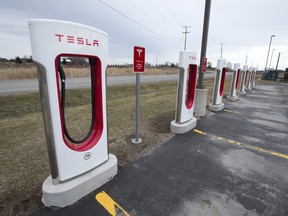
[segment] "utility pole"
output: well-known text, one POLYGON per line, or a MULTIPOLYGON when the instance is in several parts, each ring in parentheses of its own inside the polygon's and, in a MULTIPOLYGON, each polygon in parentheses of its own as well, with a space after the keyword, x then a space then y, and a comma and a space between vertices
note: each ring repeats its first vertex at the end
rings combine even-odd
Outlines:
POLYGON ((245 65, 244 66, 248 65, 247 64, 248 56, 248 52, 247 52, 245 61, 245 65))
POLYGON ((186 42, 187 34, 189 33, 191 33, 186 30, 192 26, 182 26, 182 28, 185 28, 185 31, 181 33, 185 34, 184 48, 185 51, 186 49, 186 42))
POLYGON ((157 67, 158 63, 158 58, 156 56, 156 63, 155 67, 157 67))
POLYGON ((271 44, 272 42, 272 38, 276 36, 275 35, 271 35, 269 45, 268 51, 267 58, 264 70, 265 72, 267 69, 267 65, 270 51, 271 44))
POLYGON ((274 51, 275 50, 277 49, 273 49, 272 52, 270 60, 269 69, 271 68, 271 65, 274 51))
MULTIPOLYGON (((202 61, 204 57, 206 57, 207 46, 208 38, 209 23, 210 15, 211 4, 211 0, 206 0, 205 7, 204 18, 203 29, 202 38, 201 53, 199 71, 199 75, 197 85, 197 89, 205 89, 204 79, 204 75, 202 69, 202 61)), ((206 106, 206 103, 205 104, 206 106)))
POLYGON ((274 79, 275 73, 277 73, 278 66, 281 53, 282 52, 279 52, 278 56, 277 65, 276 63, 276 68, 273 72, 272 78, 272 82, 274 79))
POLYGON ((248 55, 248 49, 247 49, 245 62, 244 66, 247 65, 248 55))
POLYGON ((204 19, 203 26, 202 38, 201 51, 200 57, 199 74, 197 82, 196 91, 195 106, 194 110, 196 115, 200 116, 201 117, 205 116, 206 110, 206 106, 207 100, 208 90, 205 85, 204 80, 204 75, 205 71, 203 71, 203 59, 208 57, 206 55, 208 38, 209 22, 210 18, 211 0, 206 0, 205 3, 204 19))
POLYGON ((222 41, 220 45, 221 45, 221 54, 220 59, 222 59, 223 47, 224 43, 222 41))
POLYGON ((275 71, 277 71, 280 58, 281 52, 279 52, 278 57, 278 58, 275 71))

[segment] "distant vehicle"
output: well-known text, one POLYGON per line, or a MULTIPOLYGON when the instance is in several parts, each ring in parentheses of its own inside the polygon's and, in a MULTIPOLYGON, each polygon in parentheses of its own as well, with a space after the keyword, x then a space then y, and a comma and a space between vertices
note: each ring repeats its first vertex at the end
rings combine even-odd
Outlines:
POLYGON ((262 80, 271 80, 275 81, 279 78, 278 77, 279 72, 275 70, 267 70, 269 71, 264 71, 262 75, 262 80))

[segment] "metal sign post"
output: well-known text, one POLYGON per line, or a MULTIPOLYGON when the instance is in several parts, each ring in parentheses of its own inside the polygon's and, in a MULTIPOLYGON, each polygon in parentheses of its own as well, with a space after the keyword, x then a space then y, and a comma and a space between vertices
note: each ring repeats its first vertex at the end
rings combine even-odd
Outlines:
POLYGON ((134 144, 138 144, 142 143, 142 139, 140 137, 140 73, 144 73, 145 69, 145 48, 136 46, 134 48, 134 62, 133 60, 134 68, 134 73, 136 73, 136 127, 135 138, 132 139, 132 143, 134 144))

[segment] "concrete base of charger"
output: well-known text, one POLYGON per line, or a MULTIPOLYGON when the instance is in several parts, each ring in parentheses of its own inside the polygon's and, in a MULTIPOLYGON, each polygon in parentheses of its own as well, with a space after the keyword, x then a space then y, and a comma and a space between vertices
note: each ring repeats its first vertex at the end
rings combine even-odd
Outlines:
POLYGON ((42 201, 46 206, 51 207, 64 207, 70 205, 74 203, 83 197, 112 179, 117 173, 118 168, 117 167, 117 159, 115 155, 109 154, 109 159, 104 163, 98 167, 80 176, 63 183, 60 183, 56 185, 52 184, 52 179, 50 175, 44 182, 42 186, 43 195, 42 197, 42 201))
POLYGON ((238 95, 242 96, 246 95, 246 91, 241 91, 237 93, 239 94, 238 95))
POLYGON ((194 106, 195 117, 204 117, 206 114, 206 108, 207 100, 208 90, 206 89, 196 89, 195 108, 194 106))
POLYGON ((238 96, 227 96, 227 100, 231 102, 235 102, 238 101, 238 96))
POLYGON ((223 110, 224 108, 224 103, 220 103, 222 104, 216 105, 209 104, 209 110, 213 112, 218 112, 223 110))
POLYGON ((197 119, 195 117, 191 117, 193 118, 187 122, 183 123, 179 124, 181 123, 176 123, 175 120, 172 121, 170 125, 171 132, 177 134, 182 134, 191 130, 196 127, 197 119))

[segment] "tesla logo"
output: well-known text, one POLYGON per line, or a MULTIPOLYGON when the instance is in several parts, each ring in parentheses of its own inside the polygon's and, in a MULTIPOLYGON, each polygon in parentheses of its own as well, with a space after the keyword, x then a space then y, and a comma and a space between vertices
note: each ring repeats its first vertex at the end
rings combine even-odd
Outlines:
POLYGON ((134 46, 134 62, 133 60, 134 68, 134 72, 144 72, 145 68, 145 48, 136 46, 134 46))
POLYGON ((196 60, 196 56, 189 56, 189 59, 192 60, 196 60))
POLYGON ((138 54, 139 59, 141 57, 141 53, 144 51, 141 49, 137 49, 135 50, 139 53, 138 54))
POLYGON ((86 160, 90 159, 91 158, 91 154, 92 153, 89 152, 85 153, 84 158, 86 160))
POLYGON ((57 39, 59 43, 65 42, 67 43, 83 45, 90 46, 99 46, 99 42, 98 40, 90 39, 82 37, 75 36, 71 35, 55 34, 56 38, 57 39))

